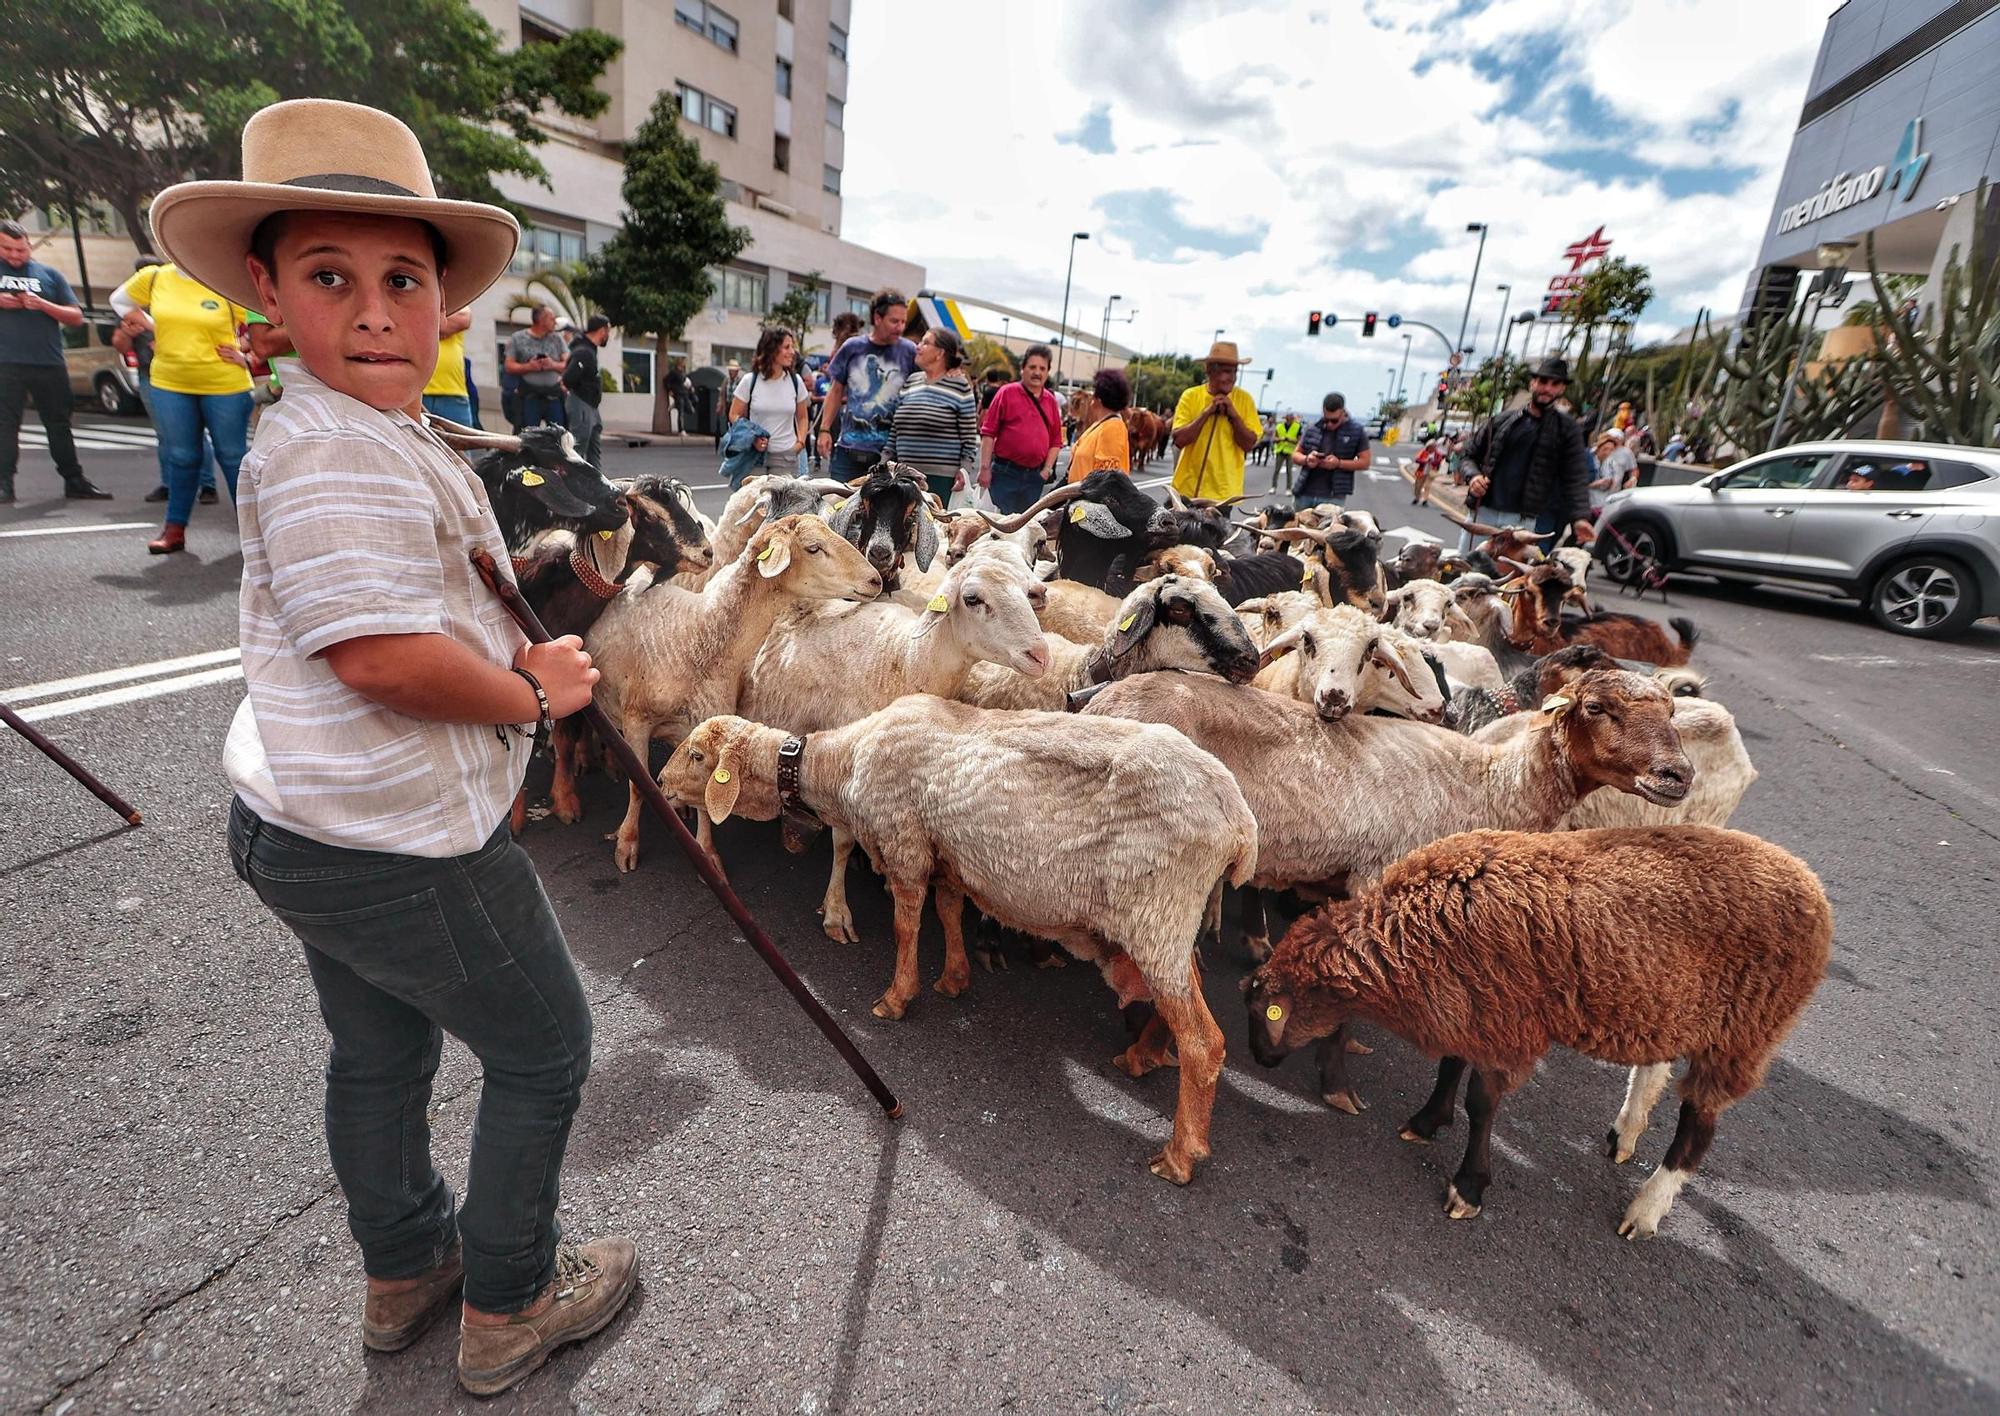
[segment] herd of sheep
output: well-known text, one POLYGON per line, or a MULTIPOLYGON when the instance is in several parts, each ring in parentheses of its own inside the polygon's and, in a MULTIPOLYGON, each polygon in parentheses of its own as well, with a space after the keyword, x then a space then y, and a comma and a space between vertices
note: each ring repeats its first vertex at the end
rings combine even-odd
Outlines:
MULTIPOLYGON (((580 633, 602 674, 597 701, 642 757, 656 739, 672 746, 659 785, 698 817, 701 842, 729 815, 832 830, 833 865, 821 908, 828 936, 858 939, 847 897, 849 857, 861 849, 894 900, 895 965, 875 1015, 900 1020, 920 993, 917 943, 927 898, 937 910, 947 953, 935 990, 955 998, 971 984, 969 947, 991 961, 1008 930, 1096 965, 1121 1005, 1131 1038, 1116 1064, 1133 1078, 1166 1064, 1180 1071, 1172 1136, 1150 1169, 1185 1184, 1204 1157, 1225 1041, 1203 995, 1201 943, 1217 962, 1225 888, 1240 891, 1250 1049, 1263 1064, 1317 1042, 1322 1097, 1348 1112, 1364 1105, 1348 1076, 1354 1023, 1382 1028, 1441 1058, 1437 1089, 1402 1134, 1426 1142, 1454 1119, 1463 1076, 1471 1139, 1445 1201, 1454 1219, 1480 1212, 1494 1109, 1552 1043, 1633 1069, 1607 1153, 1629 1160, 1674 1061, 1687 1061, 1675 1140, 1621 1221, 1620 1233, 1651 1236, 1707 1147, 1718 1112, 1753 1089, 1821 978, 1831 941, 1831 911, 1813 873, 1775 846, 1722 828, 1756 775, 1731 715, 1685 666, 1695 628, 1590 609, 1584 557, 1540 555, 1531 536, 1491 530, 1468 566, 1416 545, 1385 564, 1372 517, 1336 506, 1290 515, 1148 497, 1120 473, 1095 473, 1012 518, 946 514, 915 473, 888 464, 852 485, 780 476, 751 478, 711 523, 669 478, 614 484, 560 456, 529 469, 480 464, 496 504, 513 495, 517 579, 554 633, 580 633), (1269 911, 1299 916, 1273 949, 1269 911)), ((553 814, 579 820, 576 777, 602 755, 567 727, 554 742, 553 814)), ((635 788, 613 847, 621 871, 638 866, 641 797, 635 788)))

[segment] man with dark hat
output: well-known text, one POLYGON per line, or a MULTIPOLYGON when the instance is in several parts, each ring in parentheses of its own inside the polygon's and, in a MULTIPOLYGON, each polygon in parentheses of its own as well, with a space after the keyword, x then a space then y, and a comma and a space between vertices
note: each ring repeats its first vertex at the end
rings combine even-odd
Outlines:
MULTIPOLYGON (((1547 356, 1531 370, 1529 402, 1488 421, 1473 437, 1464 462, 1470 477, 1467 492, 1481 522, 1502 527, 1529 527, 1546 534, 1569 522, 1579 544, 1593 539, 1589 492, 1591 471, 1582 431, 1574 419, 1555 406, 1566 390, 1570 375, 1564 358, 1547 356)), ((1469 548, 1470 532, 1461 549, 1469 548)))

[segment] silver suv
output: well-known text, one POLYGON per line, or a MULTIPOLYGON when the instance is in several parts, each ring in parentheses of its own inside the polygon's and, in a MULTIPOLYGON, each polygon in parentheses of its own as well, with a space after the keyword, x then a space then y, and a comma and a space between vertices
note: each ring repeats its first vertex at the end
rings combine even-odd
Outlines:
POLYGON ((1609 577, 1625 584, 1643 583, 1649 557, 1662 568, 1826 593, 1861 601, 1884 627, 1899 633, 1935 638, 1959 632, 1983 614, 2000 614, 2000 450, 1888 441, 1838 441, 1795 445, 1751 458, 1690 485, 1649 487, 1610 495, 1603 520, 1619 534, 1600 536, 1596 551, 1609 577))

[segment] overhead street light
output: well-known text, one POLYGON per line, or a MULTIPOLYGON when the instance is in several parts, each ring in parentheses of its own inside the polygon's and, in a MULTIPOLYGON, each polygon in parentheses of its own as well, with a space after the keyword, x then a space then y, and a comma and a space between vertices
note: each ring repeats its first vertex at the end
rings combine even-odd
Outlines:
POLYGON ((1503 348, 1507 339, 1508 331, 1507 319, 1509 306, 1511 301, 1511 285, 1507 283, 1498 283, 1496 287, 1503 295, 1503 303, 1499 323, 1497 327, 1501 329, 1503 338, 1503 348))
POLYGON ((1074 264, 1075 246, 1078 241, 1091 239, 1088 232, 1079 231, 1072 234, 1065 280, 1065 286, 1061 319, 1061 334, 1058 339, 1057 366, 1055 373, 1056 386, 1060 389, 1062 366, 1067 344, 1067 312, 1070 296, 1074 264))
POLYGON ((1483 260, 1483 250, 1489 229, 1487 224, 1482 222, 1467 223, 1466 231, 1479 233, 1479 244, 1458 337, 1453 348, 1464 349, 1466 329, 1470 318, 1470 308, 1476 289, 1480 265, 1483 260))
POLYGON ((1098 366, 1101 370, 1105 366, 1106 358, 1105 344, 1108 339, 1108 327, 1111 320, 1111 306, 1122 300, 1124 296, 1114 293, 1108 299, 1105 305, 1101 327, 1097 358, 1098 366))

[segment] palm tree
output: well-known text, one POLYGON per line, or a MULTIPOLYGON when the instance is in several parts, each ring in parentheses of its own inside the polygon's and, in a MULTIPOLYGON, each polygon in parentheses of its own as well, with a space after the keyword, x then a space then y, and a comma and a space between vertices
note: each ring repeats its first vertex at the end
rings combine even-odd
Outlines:
POLYGON ((975 381, 983 378, 989 369, 998 367, 1010 378, 1014 376, 1016 368, 1013 358, 999 342, 985 335, 974 335, 966 342, 964 351, 969 374, 975 381))
POLYGON ((581 331, 591 315, 598 313, 598 307, 575 290, 573 282, 582 272, 582 266, 576 262, 555 265, 527 276, 523 293, 513 297, 508 308, 509 315, 525 311, 531 315, 534 309, 543 304, 551 305, 560 316, 568 319, 581 331))

